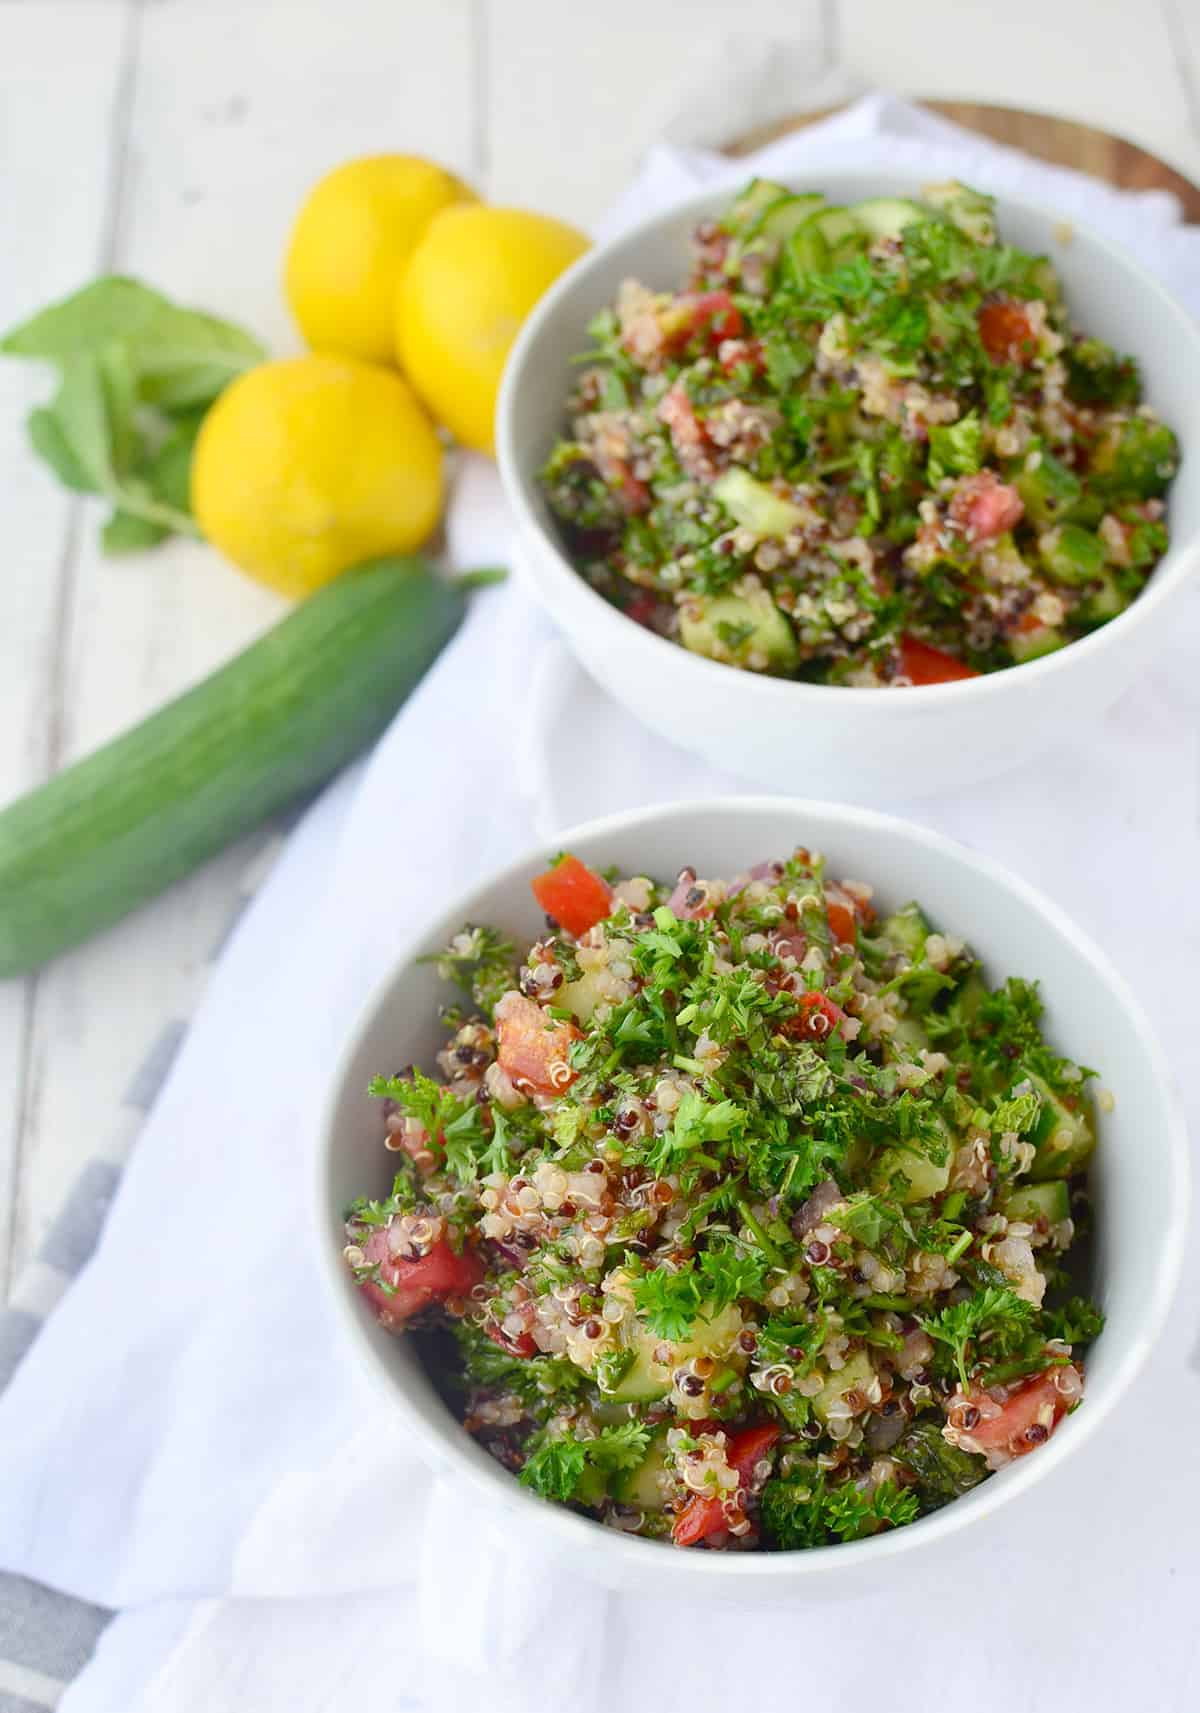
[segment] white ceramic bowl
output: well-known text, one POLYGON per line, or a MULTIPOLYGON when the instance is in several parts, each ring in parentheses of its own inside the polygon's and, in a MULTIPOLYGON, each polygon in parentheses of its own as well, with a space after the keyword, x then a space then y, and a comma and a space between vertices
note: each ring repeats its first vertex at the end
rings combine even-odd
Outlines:
POLYGON ((315 1176, 316 1228, 323 1272, 344 1333, 394 1412, 395 1426, 435 1468, 469 1484, 516 1535, 609 1586, 662 1591, 667 1585, 749 1594, 838 1593, 895 1575, 897 1557, 945 1547, 949 1539, 1045 1482, 1095 1434, 1138 1370, 1163 1322, 1181 1262, 1187 1201, 1187 1161, 1183 1120, 1169 1070, 1140 1008, 1106 959, 1055 907, 1005 871, 939 835, 870 811, 805 801, 747 797, 688 803, 629 813, 572 829, 481 884, 399 953, 394 972, 368 1000, 332 1076, 319 1127, 315 1176), (590 863, 668 878, 689 862, 704 876, 731 875, 762 858, 786 856, 799 842, 826 853, 832 873, 870 881, 885 908, 917 897, 940 926, 969 940, 995 980, 1014 973, 1041 979, 1050 1039, 1063 1052, 1100 1068, 1117 1104, 1103 1119, 1092 1178, 1097 1218, 1091 1284, 1109 1320, 1088 1361, 1086 1399, 1045 1446, 932 1516, 873 1540, 803 1552, 744 1554, 686 1551, 619 1533, 528 1493, 478 1446, 442 1404, 405 1341, 381 1330, 343 1266, 341 1211, 358 1194, 385 1194, 392 1180, 378 1103, 365 1093, 370 1076, 408 1062, 429 1063, 445 1037, 435 1013, 447 990, 420 955, 441 948, 466 920, 496 925, 519 943, 536 938, 544 923, 528 887, 550 848, 569 848, 590 863))
MULTIPOLYGON (((535 478, 562 427, 573 356, 587 348, 586 324, 630 276, 658 289, 676 288, 685 276, 688 237, 698 221, 721 212, 730 194, 708 192, 586 254, 548 293, 526 323, 509 360, 498 407, 497 440, 501 474, 517 527, 519 566, 590 674, 654 730, 715 763, 772 788, 870 801, 935 792, 1003 771, 1057 741, 1078 735, 1136 679, 1169 633, 1178 596, 1200 563, 1200 326, 1129 256, 1079 227, 1067 240, 1056 214, 1007 196, 998 205, 1003 238, 1053 259, 1079 327, 1138 357, 1148 399, 1178 434, 1185 456, 1167 502, 1172 544, 1145 591, 1123 615, 1086 638, 1039 661, 969 681, 893 692, 792 683, 709 662, 628 619, 589 587, 566 558, 535 478)), ((920 174, 910 172, 825 174, 797 188, 822 190, 836 203, 878 194, 919 195, 920 174)))

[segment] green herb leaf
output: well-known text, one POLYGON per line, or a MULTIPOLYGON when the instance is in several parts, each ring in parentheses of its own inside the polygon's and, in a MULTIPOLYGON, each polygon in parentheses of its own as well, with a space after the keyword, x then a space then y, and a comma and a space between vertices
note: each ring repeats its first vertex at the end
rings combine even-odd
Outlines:
POLYGON ((1025 1333, 1038 1312, 1032 1304, 1007 1287, 988 1285, 978 1290, 969 1298, 928 1317, 920 1317, 920 1324, 928 1336, 949 1348, 962 1388, 967 1391, 970 1383, 968 1349, 976 1349, 986 1339, 990 1354, 1008 1354, 1011 1343, 1025 1333))
POLYGON ((180 308, 160 293, 133 279, 110 275, 37 314, 0 340, 0 353, 60 364, 117 345, 127 351, 140 401, 171 412, 210 404, 230 380, 265 358, 266 352, 257 340, 239 328, 202 311, 180 308))
POLYGON ((489 1018, 502 993, 516 987, 517 971, 513 944, 493 929, 467 923, 445 950, 423 957, 417 961, 434 965, 440 978, 458 985, 489 1018))
POLYGON ((987 1473, 984 1460, 949 1444, 944 1438, 940 1428, 935 1422, 920 1422, 911 1427, 892 1454, 897 1462, 909 1469, 917 1479, 923 1507, 926 1511, 938 1509, 979 1483, 987 1473))
POLYGON ((533 1450, 521 1470, 519 1480, 543 1497, 567 1504, 572 1498, 587 1466, 586 1444, 567 1433, 546 1439, 533 1450))
POLYGON ((863 1539, 885 1527, 900 1527, 916 1519, 920 1508, 917 1494, 886 1481, 867 1494, 850 1480, 829 1488, 823 1476, 808 1478, 769 1481, 763 1491, 761 1503, 764 1526, 779 1546, 788 1549, 803 1549, 827 1543, 831 1536, 843 1541, 863 1539))
POLYGON ((568 1432, 536 1437, 532 1451, 520 1473, 520 1480, 542 1496, 566 1503, 575 1497, 586 1472, 590 1469, 602 1477, 636 1468, 644 1461, 651 1434, 649 1426, 630 1421, 602 1429, 594 1438, 580 1439, 568 1432))
POLYGON ((935 483, 950 475, 966 475, 978 473, 983 461, 982 427, 978 415, 972 412, 953 424, 933 426, 929 429, 929 455, 927 469, 930 482, 935 483))
POLYGON ((1072 1346, 1090 1343, 1098 1337, 1105 1324, 1105 1315, 1086 1298, 1076 1297, 1061 1308, 1043 1312, 1042 1323, 1047 1339, 1060 1339, 1072 1346))
POLYGON ((107 497, 116 508, 101 537, 106 552, 128 552, 155 545, 172 533, 199 535, 189 511, 188 480, 192 448, 203 412, 229 381, 265 356, 261 345, 241 330, 204 313, 180 308, 137 281, 108 277, 42 312, 0 340, 0 353, 54 363, 60 371, 60 387, 51 402, 32 411, 28 425, 31 444, 68 489, 107 497))

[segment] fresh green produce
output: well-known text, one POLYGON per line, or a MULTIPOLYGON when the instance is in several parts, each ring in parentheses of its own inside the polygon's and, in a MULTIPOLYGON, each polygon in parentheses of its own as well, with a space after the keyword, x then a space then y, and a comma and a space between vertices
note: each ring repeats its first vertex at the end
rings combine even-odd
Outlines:
POLYGON ((31 444, 68 489, 106 497, 115 508, 101 535, 105 552, 122 553, 154 546, 173 533, 199 536, 187 502, 192 445, 206 410, 230 381, 265 357, 265 350, 251 335, 207 313, 179 307, 133 278, 106 277, 39 313, 0 340, 0 353, 53 363, 59 371, 59 388, 51 403, 33 410, 28 421, 31 444))
POLYGON ((496 574, 484 573, 450 583, 419 558, 387 557, 353 569, 296 609, 271 631, 216 673, 141 724, 0 812, 0 978, 28 971, 126 914, 282 807, 317 788, 379 733, 455 630, 464 608, 465 589, 496 574))
POLYGON ((819 855, 803 847, 724 881, 684 868, 673 883, 597 870, 564 852, 530 886, 547 925, 534 944, 469 924, 431 961, 462 997, 440 1011, 450 1033, 435 1062, 374 1079, 393 1179, 390 1192, 347 1209, 343 1260, 385 1329, 411 1335, 474 1435, 532 1491, 630 1532, 706 1549, 810 1549, 910 1524, 1042 1445, 1084 1397, 1083 1348, 1102 1331, 1102 1312, 1071 1292, 1088 1213, 1084 1173, 1098 1137, 1087 1071, 1046 1042, 1037 985, 1013 977, 993 989, 965 943, 936 928, 915 902, 877 918, 867 885, 832 879, 819 855))

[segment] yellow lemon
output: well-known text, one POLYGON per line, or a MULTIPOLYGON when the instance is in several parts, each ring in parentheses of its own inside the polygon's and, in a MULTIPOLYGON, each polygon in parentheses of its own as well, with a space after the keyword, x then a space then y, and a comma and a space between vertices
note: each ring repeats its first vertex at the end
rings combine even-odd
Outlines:
POLYGON ((436 418, 467 446, 487 453, 494 450, 493 414, 503 366, 523 320, 554 280, 588 248, 588 240, 575 229, 553 218, 475 203, 446 209, 433 220, 412 255, 397 296, 397 348, 402 366, 436 418))
POLYGON ((341 356, 310 355, 258 366, 235 380, 220 396, 204 420, 194 451, 191 478, 192 509, 202 534, 244 572, 291 597, 304 597, 354 564, 388 552, 411 551, 427 539, 438 521, 443 489, 441 443, 409 386, 395 371, 341 356))
POLYGON ((450 204, 474 198, 470 188, 443 168, 417 157, 389 154, 351 160, 331 172, 314 186, 295 221, 285 265, 285 290, 292 312, 308 345, 315 350, 338 352, 388 364, 394 359, 394 304, 398 283, 412 252, 432 218, 450 204))

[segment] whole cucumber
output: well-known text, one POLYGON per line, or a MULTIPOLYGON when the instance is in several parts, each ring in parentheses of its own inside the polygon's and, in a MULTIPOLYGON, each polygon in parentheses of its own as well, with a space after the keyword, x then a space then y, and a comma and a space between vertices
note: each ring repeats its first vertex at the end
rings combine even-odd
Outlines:
POLYGON ((454 632, 464 611, 466 582, 451 584, 420 558, 391 556, 356 567, 331 582, 220 670, 138 725, 0 812, 0 978, 28 972, 126 914, 286 805, 319 787, 377 736, 454 632))

